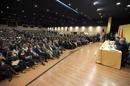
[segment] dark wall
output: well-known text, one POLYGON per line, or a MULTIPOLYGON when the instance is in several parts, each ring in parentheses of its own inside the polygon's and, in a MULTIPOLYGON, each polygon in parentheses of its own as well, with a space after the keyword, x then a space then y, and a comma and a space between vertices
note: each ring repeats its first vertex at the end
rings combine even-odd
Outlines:
POLYGON ((128 18, 119 18, 121 19, 117 18, 119 19, 114 18, 112 19, 111 32, 114 33, 118 32, 118 29, 120 25, 129 24, 130 24, 130 17, 126 17, 128 18))

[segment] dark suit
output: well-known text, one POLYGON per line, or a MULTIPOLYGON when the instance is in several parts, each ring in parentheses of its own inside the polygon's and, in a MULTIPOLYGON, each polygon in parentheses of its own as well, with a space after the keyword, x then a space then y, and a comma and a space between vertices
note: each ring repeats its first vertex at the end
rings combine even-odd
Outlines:
POLYGON ((128 44, 127 43, 121 44, 120 43, 117 45, 117 49, 122 51, 122 62, 121 62, 123 66, 125 64, 128 56, 128 44))

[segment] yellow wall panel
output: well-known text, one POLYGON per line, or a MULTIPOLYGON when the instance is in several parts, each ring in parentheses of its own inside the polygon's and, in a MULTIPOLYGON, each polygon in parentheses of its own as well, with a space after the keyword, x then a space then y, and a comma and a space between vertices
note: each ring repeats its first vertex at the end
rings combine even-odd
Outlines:
POLYGON ((123 34, 125 38, 126 38, 129 43, 130 41, 130 24, 126 24, 128 25, 120 25, 119 28, 118 32, 120 32, 120 35, 123 29, 123 34))
POLYGON ((110 33, 111 27, 112 17, 109 17, 108 22, 107 29, 107 33, 110 33))

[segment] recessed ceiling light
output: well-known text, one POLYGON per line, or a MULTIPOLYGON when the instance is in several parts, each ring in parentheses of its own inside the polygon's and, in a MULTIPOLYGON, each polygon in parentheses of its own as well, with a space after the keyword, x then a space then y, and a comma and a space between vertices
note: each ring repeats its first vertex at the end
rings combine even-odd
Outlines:
POLYGON ((38 5, 34 5, 34 7, 38 7, 38 5))
POLYGON ((130 7, 130 5, 127 5, 127 7, 130 7))
POLYGON ((36 15, 36 13, 33 13, 33 15, 36 15))
POLYGON ((1 15, 3 12, 4 11, 1 11, 1 15))
POLYGON ((20 2, 20 0, 17 0, 17 2, 20 2))
POLYGON ((83 12, 80 13, 83 14, 83 12))
POLYGON ((104 9, 102 8, 98 8, 97 11, 102 11, 104 9))
POLYGON ((102 13, 99 13, 99 15, 102 15, 102 13))
POLYGON ((8 9, 9 9, 9 6, 5 7, 8 9))
POLYGON ((100 3, 99 1, 95 1, 94 3, 93 1, 93 5, 96 5, 100 3))
POLYGON ((87 15, 83 15, 86 17, 87 17, 87 15))
POLYGON ((58 13, 59 12, 56 12, 56 16, 58 13))
POLYGON ((24 10, 20 11, 24 13, 24 10))
POLYGON ((71 6, 71 3, 67 4, 70 6, 71 6))
POLYGON ((51 11, 49 10, 51 9, 46 9, 47 12, 51 11))
POLYGON ((78 11, 78 8, 74 9, 77 11, 78 11))
POLYGON ((116 5, 120 5, 121 3, 122 2, 117 2, 116 5))

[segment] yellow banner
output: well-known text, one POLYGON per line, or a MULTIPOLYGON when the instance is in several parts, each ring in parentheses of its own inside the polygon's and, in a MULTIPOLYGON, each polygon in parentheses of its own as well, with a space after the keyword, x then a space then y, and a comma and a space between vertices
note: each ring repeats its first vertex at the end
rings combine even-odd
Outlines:
POLYGON ((108 22, 107 29, 107 33, 110 33, 111 27, 112 17, 109 17, 108 22))

